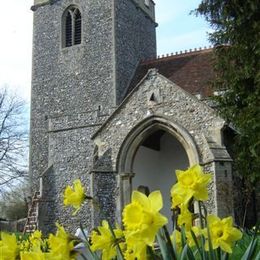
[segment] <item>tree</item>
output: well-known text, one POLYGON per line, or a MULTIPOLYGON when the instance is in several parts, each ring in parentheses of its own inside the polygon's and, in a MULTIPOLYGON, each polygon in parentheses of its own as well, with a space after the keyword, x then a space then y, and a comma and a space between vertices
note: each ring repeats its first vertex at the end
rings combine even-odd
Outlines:
POLYGON ((259 0, 231 0, 227 1, 219 0, 203 0, 196 10, 196 15, 203 15, 215 31, 208 36, 215 47, 215 68, 217 77, 214 86, 219 90, 224 90, 222 95, 217 98, 219 110, 222 116, 236 129, 237 133, 235 137, 234 152, 235 167, 246 184, 246 189, 250 195, 253 193, 259 180, 260 170, 260 20, 260 15, 259 0))
POLYGON ((24 120, 25 110, 25 102, 21 100, 16 96, 11 95, 6 89, 0 89, 0 189, 0 193, 4 192, 4 187, 9 187, 14 184, 23 177, 27 176, 27 150, 28 146, 27 142, 28 138, 28 132, 26 126, 26 120, 24 120))
POLYGON ((28 181, 25 182, 21 184, 23 185, 16 185, 15 189, 3 192, 1 197, 0 198, 0 218, 11 220, 15 220, 27 217, 28 207, 31 202, 30 193, 30 186, 28 181))

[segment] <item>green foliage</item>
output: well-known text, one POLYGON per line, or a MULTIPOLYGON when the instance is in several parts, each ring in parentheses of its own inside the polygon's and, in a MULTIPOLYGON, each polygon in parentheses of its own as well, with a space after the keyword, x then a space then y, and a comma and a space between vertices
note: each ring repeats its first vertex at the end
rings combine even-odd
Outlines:
POLYGON ((246 260, 251 259, 258 259, 260 248, 259 239, 260 241, 259 233, 258 235, 254 232, 244 232, 243 237, 235 246, 233 249, 233 253, 230 255, 224 252, 219 249, 215 250, 211 249, 209 252, 204 249, 204 247, 194 235, 194 240, 197 246, 190 248, 184 240, 183 249, 178 253, 172 244, 172 243, 165 233, 166 229, 165 229, 161 229, 157 236, 158 244, 159 242, 159 247, 157 251, 160 255, 159 259, 187 259, 192 260, 197 259, 206 260, 213 259, 211 260, 238 259, 242 259, 246 260), (171 254, 173 250, 173 255, 171 254), (171 257, 168 256, 171 255, 171 257))
POLYGON ((258 235, 255 231, 251 231, 247 230, 248 231, 244 231, 243 236, 241 240, 237 242, 234 248, 232 256, 235 259, 260 259, 255 256, 257 256, 257 252, 260 252, 260 240, 259 233, 258 235))
POLYGON ((235 128, 238 133, 235 138, 234 151, 235 166, 240 175, 245 181, 249 190, 253 191, 259 181, 260 173, 260 73, 260 15, 259 0, 249 0, 245 1, 237 0, 224 1, 220 0, 203 0, 196 10, 196 14, 204 16, 215 31, 208 36, 210 40, 215 47, 215 67, 217 76, 214 85, 217 90, 224 90, 222 95, 217 98, 219 110, 220 114, 235 128))

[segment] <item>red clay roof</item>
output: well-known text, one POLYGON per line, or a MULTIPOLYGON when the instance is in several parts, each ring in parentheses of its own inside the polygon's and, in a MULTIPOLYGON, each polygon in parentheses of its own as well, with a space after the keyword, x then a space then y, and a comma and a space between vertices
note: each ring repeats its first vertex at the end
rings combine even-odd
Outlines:
POLYGON ((137 68, 135 75, 132 80, 130 84, 128 89, 127 94, 135 87, 146 74, 148 70, 152 68, 156 68, 160 74, 161 74, 172 81, 179 86, 192 94, 199 94, 203 97, 207 97, 211 95, 213 91, 210 82, 214 79, 213 64, 213 56, 212 49, 206 49, 202 50, 185 53, 169 56, 164 57, 152 60, 141 62, 137 68))

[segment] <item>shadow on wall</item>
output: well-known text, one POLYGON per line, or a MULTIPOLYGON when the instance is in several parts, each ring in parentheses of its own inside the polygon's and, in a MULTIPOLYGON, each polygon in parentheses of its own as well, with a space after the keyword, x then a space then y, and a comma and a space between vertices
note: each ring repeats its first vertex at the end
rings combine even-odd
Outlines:
POLYGON ((57 221, 56 210, 57 207, 54 199, 52 198, 56 198, 57 190, 54 179, 54 170, 52 166, 47 169, 47 170, 42 176, 42 197, 40 201, 39 202, 39 221, 40 225, 39 228, 43 233, 44 234, 48 234, 55 231, 56 229, 55 222, 57 221))
POLYGON ((91 173, 92 174, 93 192, 93 196, 94 200, 93 205, 93 212, 94 226, 100 225, 101 221, 106 219, 112 224, 115 222, 117 189, 117 182, 116 173, 113 171, 111 155, 112 151, 110 147, 103 155, 99 157, 95 155, 94 168, 91 173))

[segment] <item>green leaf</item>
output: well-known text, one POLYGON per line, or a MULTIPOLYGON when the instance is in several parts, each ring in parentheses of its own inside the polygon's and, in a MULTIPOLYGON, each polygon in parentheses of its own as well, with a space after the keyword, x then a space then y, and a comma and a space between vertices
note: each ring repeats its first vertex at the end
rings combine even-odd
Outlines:
POLYGON ((260 251, 259 251, 255 259, 260 259, 260 251))
POLYGON ((167 247, 170 252, 170 255, 174 257, 176 257, 176 252, 175 254, 174 250, 170 236, 168 230, 166 226, 163 226, 163 229, 162 227, 164 234, 167 244, 167 247))
POLYGON ((221 260, 228 260, 229 258, 229 254, 227 253, 222 253, 221 258, 221 260))
POLYGON ((185 229, 184 225, 182 225, 181 230, 181 239, 183 249, 186 244, 186 238, 185 229))
POLYGON ((150 260, 157 260, 158 258, 156 254, 154 252, 150 246, 148 246, 147 249, 147 258, 150 260))
POLYGON ((188 259, 187 249, 188 249, 187 243, 183 248, 181 255, 181 258, 179 259, 184 260, 188 259))
POLYGON ((251 242, 246 251, 242 257, 241 260, 244 260, 253 259, 253 256, 255 252, 257 245, 257 243, 256 236, 254 236, 251 242))
POLYGON ((191 228, 191 232, 190 230, 193 239, 195 243, 197 249, 202 259, 203 259, 203 254, 200 246, 196 236, 191 228))
POLYGON ((166 233, 168 233, 167 228, 166 231, 163 228, 159 230, 156 236, 161 252, 163 259, 166 260, 170 259, 177 260, 176 254, 173 249, 173 248, 169 235, 167 237, 166 233))
MULTIPOLYGON (((95 253, 91 250, 87 235, 85 234, 84 229, 82 225, 82 223, 80 223, 80 228, 83 235, 85 239, 84 243, 86 252, 85 252, 87 255, 87 259, 90 260, 99 260, 99 258, 96 253, 95 253)), ((85 257, 81 254, 81 255, 83 258, 85 257)))
MULTIPOLYGON (((119 260, 124 260, 123 254, 120 247, 118 243, 116 244, 117 258, 119 260)), ((116 240, 116 237, 113 229, 109 221, 108 222, 109 228, 111 233, 115 240, 116 240)))

